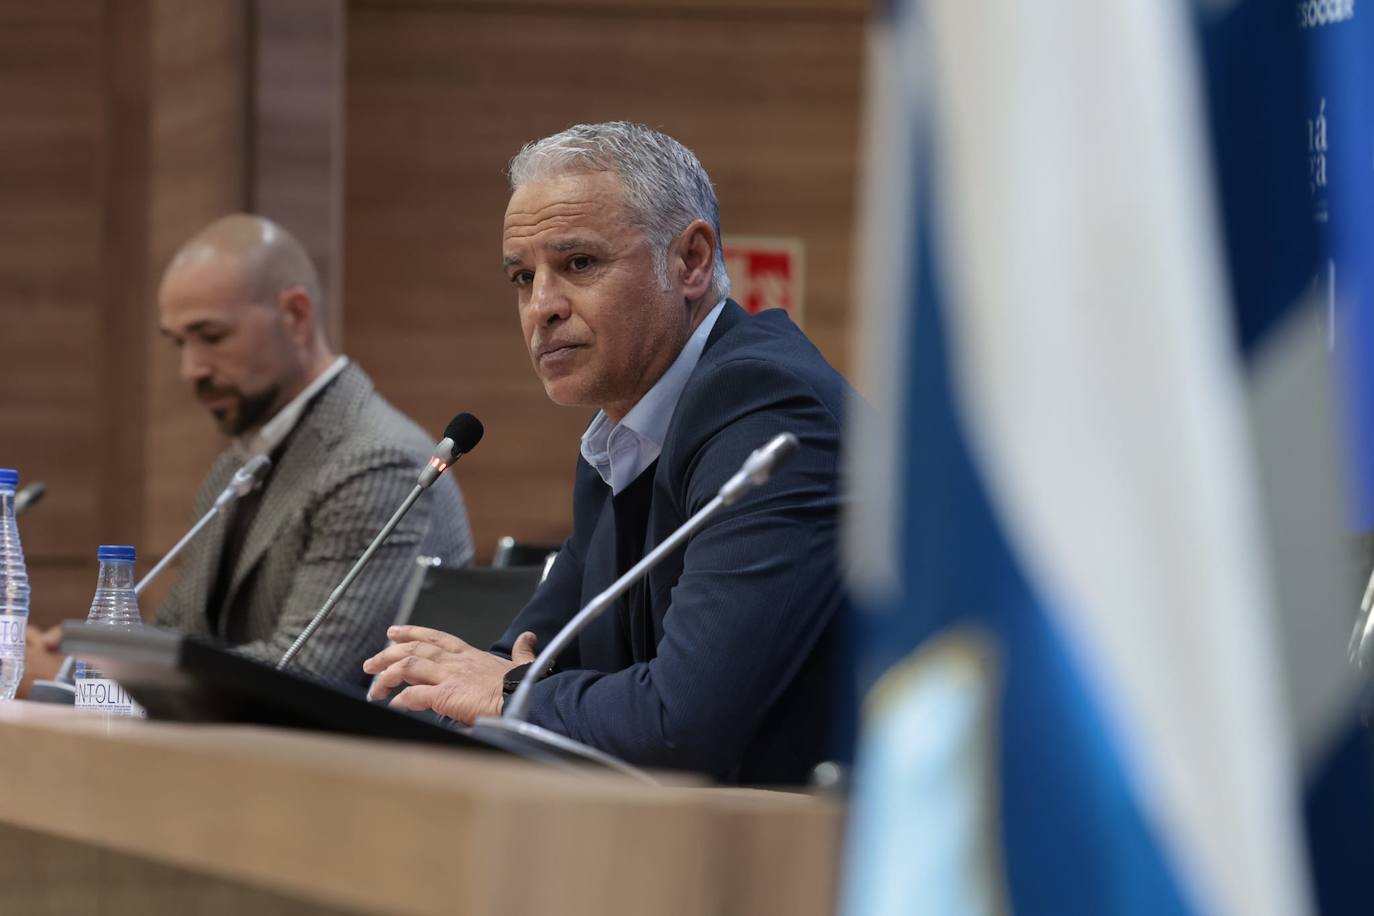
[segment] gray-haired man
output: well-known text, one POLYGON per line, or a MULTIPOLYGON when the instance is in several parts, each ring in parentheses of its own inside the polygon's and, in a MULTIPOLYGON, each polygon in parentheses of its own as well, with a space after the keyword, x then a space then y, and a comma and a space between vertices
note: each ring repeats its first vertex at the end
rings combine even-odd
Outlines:
POLYGON ((578 126, 527 146, 511 164, 512 195, 505 214, 502 261, 518 305, 521 328, 534 368, 552 401, 598 411, 582 438, 573 497, 574 529, 543 585, 490 654, 445 634, 406 626, 392 630, 393 645, 367 662, 378 693, 402 682, 412 684, 392 701, 406 708, 431 708, 462 721, 499 713, 513 666, 529 660, 579 608, 705 504, 751 451, 785 429, 799 436, 802 449, 766 487, 718 515, 577 639, 531 695, 530 721, 641 765, 700 770, 734 782, 799 783, 828 752, 836 621, 841 596, 836 557, 839 440, 849 387, 782 312, 749 316, 728 297, 714 188, 694 154, 680 143, 643 125, 615 122, 578 126))

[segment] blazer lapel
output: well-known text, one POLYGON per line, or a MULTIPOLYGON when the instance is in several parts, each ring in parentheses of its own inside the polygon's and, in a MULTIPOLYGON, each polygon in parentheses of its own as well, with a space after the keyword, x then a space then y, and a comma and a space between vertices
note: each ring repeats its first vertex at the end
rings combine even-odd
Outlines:
POLYGON ((241 587, 276 539, 281 529, 304 509, 312 494, 311 487, 320 467, 330 459, 331 448, 339 439, 344 420, 374 389, 356 365, 351 364, 320 392, 303 414, 281 450, 238 558, 225 597, 219 624, 220 635, 225 636, 241 587))
POLYGON ((301 425, 292 432, 261 495, 257 513, 252 522, 239 555, 234 564, 229 586, 225 593, 223 610, 219 619, 220 636, 224 636, 240 590, 248 576, 261 560, 283 526, 297 513, 303 510, 310 493, 309 485, 320 462, 326 460, 327 456, 318 431, 305 423, 303 418, 301 425))
POLYGON ((748 317, 748 313, 736 301, 727 298, 703 349, 703 354, 711 349, 726 333, 748 317))

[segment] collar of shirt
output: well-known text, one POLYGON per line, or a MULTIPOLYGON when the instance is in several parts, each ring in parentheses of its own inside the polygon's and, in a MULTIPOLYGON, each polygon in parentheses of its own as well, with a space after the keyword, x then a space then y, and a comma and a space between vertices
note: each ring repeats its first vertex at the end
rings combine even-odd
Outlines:
POLYGON ((614 494, 620 493, 658 458, 670 422, 685 385, 699 361, 711 332, 723 308, 723 298, 707 315, 690 337, 675 360, 663 375, 618 424, 612 423, 602 410, 598 412, 582 436, 580 450, 582 456, 597 472, 614 494))
POLYGON ((236 441, 239 451, 247 458, 270 453, 283 442, 298 422, 310 400, 342 372, 349 362, 346 356, 340 355, 334 362, 291 401, 258 429, 249 435, 239 437, 236 441))

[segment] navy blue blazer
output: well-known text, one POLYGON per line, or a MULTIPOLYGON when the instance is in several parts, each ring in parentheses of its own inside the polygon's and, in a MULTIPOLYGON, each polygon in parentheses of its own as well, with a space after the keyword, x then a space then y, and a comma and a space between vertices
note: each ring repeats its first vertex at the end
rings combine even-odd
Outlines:
POLYGON ((546 579, 492 650, 507 655, 517 634, 532 629, 543 646, 588 601, 708 502, 753 450, 784 430, 799 438, 800 449, 773 479, 715 517, 584 632, 532 692, 529 720, 641 766, 704 772, 726 783, 800 784, 828 753, 837 686, 837 619, 843 596, 838 568, 839 456, 844 411, 852 390, 785 314, 774 310, 751 316, 728 300, 675 409, 658 461, 615 498, 595 470, 579 457, 573 498, 574 528, 546 579))

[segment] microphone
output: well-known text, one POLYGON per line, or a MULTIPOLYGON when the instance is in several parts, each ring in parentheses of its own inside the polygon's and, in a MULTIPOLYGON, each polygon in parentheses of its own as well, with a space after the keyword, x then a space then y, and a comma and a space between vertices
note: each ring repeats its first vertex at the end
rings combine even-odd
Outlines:
MULTIPOLYGON (((767 482, 775 471, 789 460, 800 444, 794 434, 784 432, 776 436, 763 446, 751 453, 739 471, 728 480, 717 492, 723 506, 731 506, 750 490, 767 482)), ((709 504, 702 511, 711 508, 709 504)))
POLYGON ((438 443, 425 468, 421 471, 417 484, 420 489, 428 488, 457 458, 475 448, 484 435, 484 428, 480 421, 469 413, 464 412, 454 417, 446 427, 444 438, 438 443))
POLYGON ((228 484, 215 501, 214 508, 221 510, 231 502, 248 494, 264 480, 272 464, 271 459, 266 455, 257 455, 244 464, 233 476, 228 484))
POLYGON ((301 632, 276 665, 277 670, 284 670, 304 644, 329 615, 352 583, 424 491, 462 455, 472 450, 480 441, 484 433, 483 424, 469 413, 461 413, 451 420, 445 430, 444 438, 439 441, 424 468, 420 471, 416 485, 301 632))
POLYGON ((533 662, 516 690, 505 704, 500 718, 478 717, 471 730, 474 737, 483 737, 490 731, 513 733, 613 767, 645 780, 652 781, 646 774, 605 753, 525 721, 532 688, 557 657, 585 628, 610 607, 612 603, 665 557, 677 549, 721 508, 735 504, 747 492, 766 482, 798 449, 798 440, 791 432, 783 432, 750 454, 738 472, 721 486, 716 496, 672 534, 578 612, 555 636, 533 662))
POLYGON ((265 455, 259 455, 252 458, 236 471, 230 481, 217 497, 211 507, 135 586, 135 595, 140 594, 150 582, 158 576, 203 529, 213 518, 222 513, 235 501, 251 492, 261 485, 271 467, 271 459, 265 455))
POLYGON ((46 485, 40 481, 34 481, 20 489, 16 495, 14 503, 14 513, 16 517, 30 509, 40 501, 46 493, 46 485))

